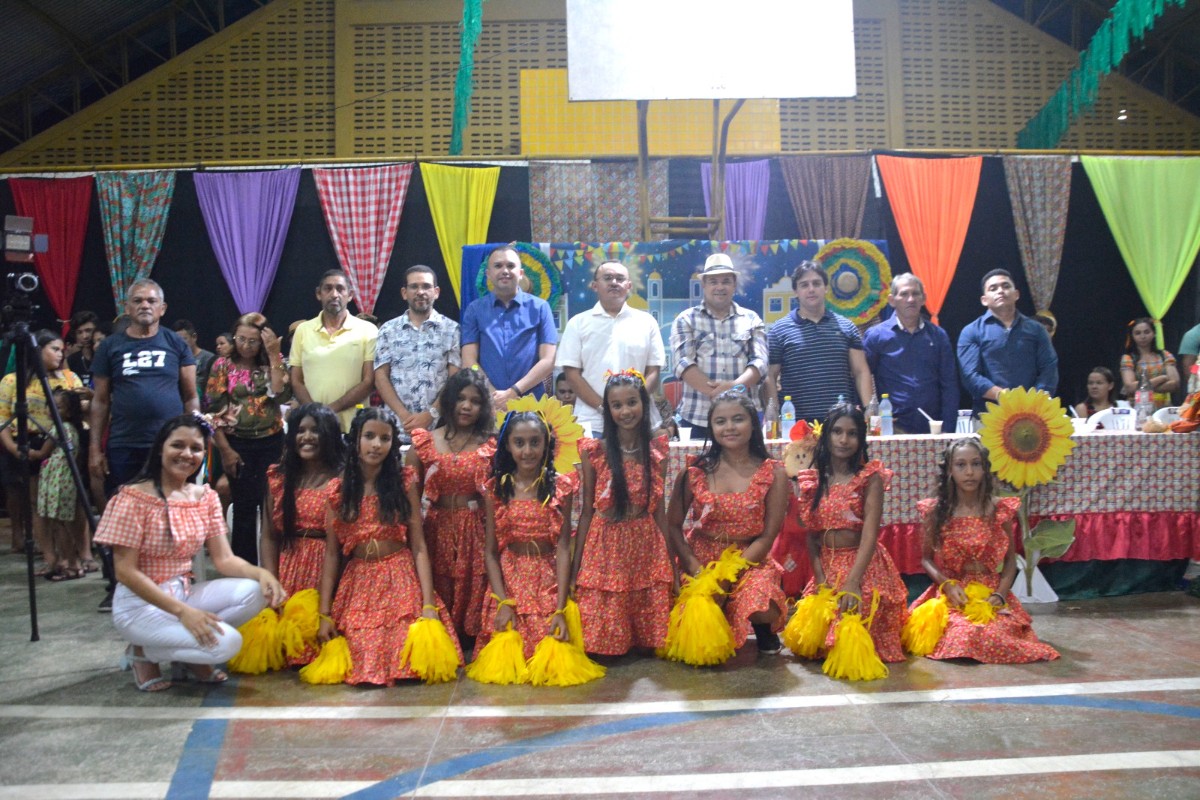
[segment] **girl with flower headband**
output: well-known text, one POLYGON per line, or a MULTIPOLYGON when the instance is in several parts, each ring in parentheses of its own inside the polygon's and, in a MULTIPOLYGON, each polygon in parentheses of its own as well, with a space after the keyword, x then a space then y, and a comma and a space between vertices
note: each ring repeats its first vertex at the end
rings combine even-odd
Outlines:
MULTIPOLYGON (((886 549, 877 545, 884 497, 894 473, 878 460, 869 460, 865 419, 861 411, 847 403, 833 406, 822 426, 815 454, 815 468, 801 471, 797 477, 800 527, 806 532, 813 577, 803 592, 806 596, 832 589, 837 597, 837 614, 858 614, 867 626, 877 655, 884 663, 905 661, 900 635, 906 616, 907 589, 886 549)), ((827 638, 819 650, 827 650, 834 645, 837 626, 829 625, 827 638)))
POLYGON ((480 632, 487 581, 484 559, 484 517, 481 488, 487 477, 496 447, 493 437, 494 421, 491 398, 484 374, 480 370, 468 369, 458 371, 448 379, 436 401, 443 425, 431 431, 419 428, 411 431, 412 447, 407 454, 406 463, 414 468, 428 504, 423 522, 425 536, 429 549, 435 591, 444 602, 460 638, 477 636, 480 632))
MULTIPOLYGON (((333 479, 327 511, 325 560, 320 591, 320 641, 328 642, 341 632, 347 643, 352 664, 344 682, 390 685, 396 680, 420 677, 415 669, 400 658, 412 625, 420 619, 440 619, 459 650, 451 622, 434 590, 429 558, 421 522, 419 487, 412 467, 402 467, 398 450, 399 423, 389 410, 370 406, 356 413, 349 435, 351 447, 341 478, 333 479)), ((461 650, 456 653, 461 665, 461 650)))
POLYGON ((484 494, 486 544, 484 555, 491 592, 483 604, 482 629, 476 642, 476 653, 496 634, 511 626, 521 635, 525 658, 530 658, 541 639, 548 634, 567 642, 567 625, 562 615, 567 603, 571 565, 571 504, 577 481, 575 474, 557 475, 554 465, 556 436, 544 417, 536 411, 509 412, 500 431, 490 475, 484 494))
POLYGON ((782 463, 769 457, 755 407, 742 386, 714 397, 706 420, 711 439, 703 453, 691 459, 687 470, 680 474, 671 495, 668 530, 682 569, 694 577, 709 562, 718 561, 732 544, 750 564, 728 590, 723 612, 733 632, 733 647, 743 646, 753 628, 758 651, 772 654, 782 649, 777 632, 783 629, 788 603, 780 585, 782 570, 769 553, 784 521, 790 489, 782 463), (682 529, 689 509, 696 513, 696 524, 685 539, 682 529))
POLYGON ((582 618, 585 651, 591 653, 620 656, 635 647, 657 649, 665 643, 671 604, 671 586, 674 579, 667 542, 663 497, 668 447, 666 436, 651 439, 650 398, 642 375, 633 369, 608 376, 602 399, 603 439, 581 439, 582 507, 576 538, 572 581, 582 618))
POLYGON ((922 565, 934 584, 912 604, 913 615, 904 632, 904 644, 912 652, 934 659, 970 658, 985 663, 1025 663, 1059 658, 1057 651, 1034 636, 1030 617, 1010 591, 1016 576, 1016 561, 1014 524, 1021 500, 1017 497, 996 497, 987 449, 975 438, 960 438, 952 442, 939 457, 938 496, 918 502, 925 529, 922 565), (925 614, 938 615, 937 624, 925 624, 925 614))

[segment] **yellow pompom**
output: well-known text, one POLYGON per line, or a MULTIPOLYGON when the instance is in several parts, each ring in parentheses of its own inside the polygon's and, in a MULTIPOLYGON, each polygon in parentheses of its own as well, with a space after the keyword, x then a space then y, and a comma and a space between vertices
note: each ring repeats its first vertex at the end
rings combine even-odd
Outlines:
POLYGON ((409 668, 429 684, 452 681, 457 678, 457 672, 460 662, 455 644, 440 619, 431 619, 422 617, 413 622, 409 627, 405 643, 400 655, 400 666, 409 668))
POLYGON ((933 652, 944 633, 948 620, 948 602, 943 594, 922 603, 914 609, 903 627, 901 635, 902 644, 907 651, 918 656, 925 656, 933 652))
POLYGON ((579 648, 567 642, 560 641, 551 636, 545 636, 537 646, 533 655, 528 662, 530 681, 534 686, 572 686, 582 684, 603 677, 607 671, 604 667, 594 662, 579 648))
POLYGON ((664 646, 655 651, 659 657, 682 662, 695 666, 705 666, 723 663, 736 653, 732 630, 722 610, 710 595, 698 595, 690 597, 679 596, 670 613, 668 630, 664 646))
POLYGON ((280 639, 284 652, 288 657, 295 658, 302 656, 307 649, 315 644, 320 623, 319 612, 319 594, 316 589, 304 589, 291 596, 286 602, 280 622, 280 639))
POLYGON ((564 607, 563 615, 567 625, 568 631, 568 637, 571 644, 583 650, 584 646, 581 613, 577 604, 573 599, 568 599, 564 607))
POLYGON ((885 677, 889 674, 888 669, 878 657, 871 637, 859 613, 843 613, 835 629, 835 640, 823 664, 823 672, 832 678, 854 680, 873 680, 885 677))
POLYGON ((829 627, 837 615, 837 603, 834 590, 829 586, 821 585, 816 593, 809 595, 798 602, 791 618, 783 631, 782 638, 785 645, 796 655, 803 658, 815 658, 825 643, 829 627))
POLYGON ((711 562, 704 568, 712 571, 717 581, 735 584, 742 571, 753 565, 743 557, 742 552, 736 545, 730 545, 723 552, 717 561, 711 562))
POLYGON ((310 684, 337 684, 343 682, 352 669, 352 660, 347 640, 344 636, 338 636, 323 644, 319 653, 314 660, 299 671, 301 681, 310 684))
POLYGON ((247 674, 261 674, 271 670, 280 670, 285 664, 285 660, 280 635, 279 617, 273 609, 267 608, 238 628, 243 638, 242 646, 237 654, 227 664, 229 671, 247 674))
POLYGON ((962 611, 963 615, 971 622, 977 625, 985 625, 991 622, 996 616, 996 608, 986 599, 992 594, 992 590, 984 584, 972 581, 965 586, 964 591, 967 597, 967 601, 962 611))
POLYGON ((529 682, 529 672, 524 655, 524 644, 521 634, 509 626, 505 631, 494 634, 488 644, 484 646, 477 657, 466 669, 466 676, 478 682, 505 685, 520 684, 529 682))

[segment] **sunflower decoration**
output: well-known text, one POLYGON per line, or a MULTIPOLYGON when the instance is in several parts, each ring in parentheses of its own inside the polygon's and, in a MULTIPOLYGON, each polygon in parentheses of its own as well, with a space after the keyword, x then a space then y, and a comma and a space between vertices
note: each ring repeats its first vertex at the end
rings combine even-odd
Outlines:
MULTIPOLYGON (((562 272, 552 263, 548 255, 532 243, 516 242, 511 245, 519 256, 524 276, 521 282, 521 289, 546 301, 552 309, 557 308, 563 290, 562 272)), ((480 297, 492 290, 488 281, 486 259, 476 274, 476 293, 480 297)))
POLYGON ((834 311, 849 318, 857 325, 864 325, 877 315, 886 304, 892 274, 886 257, 874 244, 863 240, 843 238, 826 243, 816 254, 815 261, 823 267, 828 277, 827 305, 834 311))
POLYGON ((496 429, 502 427, 507 412, 520 411, 533 411, 539 413, 553 432, 556 439, 556 451, 554 459, 554 467, 558 474, 569 474, 575 471, 575 466, 579 461, 578 442, 583 433, 583 428, 577 422, 571 408, 563 404, 555 398, 548 395, 538 399, 529 394, 525 396, 509 401, 506 408, 496 413, 496 429))
POLYGON ((1052 483, 1076 444, 1071 437, 1073 428, 1059 400, 1040 390, 1018 388, 1004 391, 998 403, 989 403, 981 417, 980 441, 990 452, 992 470, 1000 480, 1013 486, 1022 502, 1017 513, 1021 528, 1025 555, 1026 596, 1032 598, 1034 572, 1041 557, 1057 558, 1064 554, 1074 541, 1075 521, 1042 520, 1032 529, 1029 524, 1028 494, 1033 487, 1052 483))

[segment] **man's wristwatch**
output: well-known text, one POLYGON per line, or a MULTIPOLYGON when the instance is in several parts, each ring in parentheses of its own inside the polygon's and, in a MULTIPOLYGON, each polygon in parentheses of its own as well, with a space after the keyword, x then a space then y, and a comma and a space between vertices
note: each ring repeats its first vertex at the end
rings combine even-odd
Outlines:
POLYGON ((428 412, 432 419, 432 427, 436 427, 436 426, 440 419, 440 412, 435 402, 435 404, 430 407, 428 412))

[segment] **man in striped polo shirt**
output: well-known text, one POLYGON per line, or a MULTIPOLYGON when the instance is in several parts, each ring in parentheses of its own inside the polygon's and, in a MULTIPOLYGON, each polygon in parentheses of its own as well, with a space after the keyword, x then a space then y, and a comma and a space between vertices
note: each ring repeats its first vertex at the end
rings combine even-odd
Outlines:
POLYGON ((790 396, 795 407, 797 419, 822 420, 841 394, 848 402, 863 405, 873 394, 873 381, 865 356, 860 333, 852 321, 826 309, 827 277, 823 267, 812 261, 802 261, 790 279, 799 304, 797 309, 772 325, 768 332, 769 388, 781 406, 784 396, 790 396))

